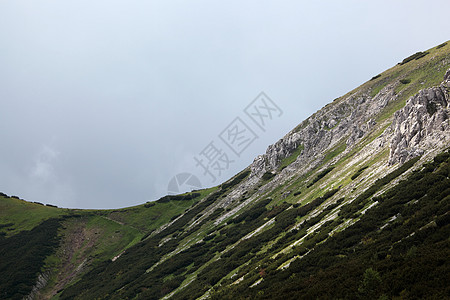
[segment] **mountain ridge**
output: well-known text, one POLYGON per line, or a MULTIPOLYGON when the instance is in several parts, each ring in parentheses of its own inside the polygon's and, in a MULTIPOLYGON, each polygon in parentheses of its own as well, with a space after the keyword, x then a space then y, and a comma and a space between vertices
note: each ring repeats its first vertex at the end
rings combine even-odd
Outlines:
MULTIPOLYGON (((438 245, 442 254, 448 253, 448 242, 441 238, 448 229, 448 175, 450 136, 449 126, 450 64, 450 43, 446 42, 431 49, 411 56, 321 109, 301 123, 254 160, 247 168, 218 187, 189 193, 189 197, 160 200, 124 209, 100 210, 71 210, 28 203, 3 195, 0 204, 4 213, 0 213, 0 242, 4 246, 3 253, 13 256, 12 241, 26 235, 27 230, 47 230, 42 220, 56 220, 61 225, 55 237, 62 242, 49 247, 50 253, 36 260, 42 271, 28 275, 37 282, 32 287, 29 280, 18 289, 17 282, 0 282, 0 297, 15 299, 73 299, 107 298, 112 299, 173 299, 218 298, 282 298, 270 287, 277 286, 292 298, 300 296, 279 286, 279 280, 289 274, 289 282, 295 284, 294 276, 317 278, 321 276, 315 265, 322 265, 326 274, 336 274, 336 264, 349 272, 340 275, 357 286, 336 289, 345 294, 339 295, 309 288, 300 281, 301 293, 321 298, 343 297, 368 299, 405 297, 414 298, 415 289, 401 277, 393 275, 382 266, 389 264, 403 274, 406 264, 392 264, 386 256, 402 257, 403 253, 376 254, 388 245, 395 250, 400 241, 425 230, 436 239, 429 245, 438 245), (415 184, 422 185, 416 199, 401 195, 399 191, 408 190, 415 184), (389 277, 405 287, 388 290, 386 281, 389 277), (323 265, 317 253, 333 253, 323 265), (297 268, 310 261, 309 274, 297 268), (395 238, 379 228, 392 228, 395 238), (357 254, 351 254, 347 245, 352 242, 357 254), (353 241, 347 232, 355 232, 359 240, 353 241), (385 219, 374 221, 374 210, 385 219), (373 262, 365 252, 381 257, 373 262), (348 265, 335 261, 342 254, 348 265), (401 223, 404 214, 412 225, 401 223), (374 266, 358 271, 357 266, 374 266), (341 245, 342 251, 334 248, 333 243, 341 245), (435 191, 438 184, 444 192, 435 191), (77 245, 71 251, 67 245, 77 245), (66 258, 64 251, 71 253, 66 258), (434 178, 435 184, 428 183, 434 178)), ((424 239, 415 241, 416 251, 435 251, 423 243, 424 239)), ((434 286, 426 291, 434 297, 445 294, 445 290, 434 286)), ((10 264, 0 264, 0 272, 15 274, 10 264)), ((27 242, 26 247, 33 250, 44 240, 27 242)), ((416 254, 406 255, 411 247, 404 254, 407 259, 418 260, 416 254)), ((449 270, 439 266, 445 276, 449 270)), ((315 280, 313 286, 321 286, 315 280)))

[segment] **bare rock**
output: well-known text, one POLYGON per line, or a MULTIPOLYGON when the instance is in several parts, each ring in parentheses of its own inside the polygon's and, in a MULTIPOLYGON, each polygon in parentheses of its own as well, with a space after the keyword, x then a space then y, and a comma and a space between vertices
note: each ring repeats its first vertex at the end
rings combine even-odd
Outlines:
MULTIPOLYGON (((423 90, 408 100, 404 108, 395 113, 392 125, 394 131, 390 147, 390 153, 389 164, 403 163, 407 160, 419 155, 423 154, 426 149, 445 147, 450 140, 450 126, 448 121, 450 112, 446 81, 439 87, 435 87, 423 90)), ((445 78, 449 78, 450 70, 448 70, 445 78)))

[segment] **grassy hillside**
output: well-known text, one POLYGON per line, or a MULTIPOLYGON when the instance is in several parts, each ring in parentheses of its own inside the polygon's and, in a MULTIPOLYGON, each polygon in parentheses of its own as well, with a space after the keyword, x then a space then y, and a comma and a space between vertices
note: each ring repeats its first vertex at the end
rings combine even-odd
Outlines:
POLYGON ((297 222, 319 207, 335 194, 333 190, 307 204, 300 206, 292 206, 286 203, 269 208, 270 199, 263 201, 216 229, 206 233, 202 241, 159 263, 163 257, 179 248, 188 232, 181 230, 181 236, 175 235, 171 231, 163 232, 128 250, 120 259, 113 263, 104 263, 83 277, 82 281, 69 288, 61 295, 61 299, 83 299, 87 297, 117 299, 133 298, 137 294, 139 299, 159 299, 180 287, 186 287, 171 296, 176 299, 194 299, 209 291, 212 299, 240 299, 298 297, 309 299, 319 297, 331 298, 385 297, 414 294, 420 289, 419 295, 439 298, 448 292, 446 286, 435 279, 444 277, 437 274, 450 274, 449 266, 444 264, 450 253, 447 239, 449 231, 448 216, 450 185, 450 154, 444 153, 437 157, 420 172, 416 172, 399 185, 372 199, 375 193, 407 171, 416 163, 417 158, 395 170, 378 181, 356 200, 342 208, 335 219, 326 221, 326 215, 338 206, 328 206, 318 215, 296 226, 297 222), (427 271, 427 277, 407 278, 412 265, 414 272, 427 271), (250 235, 273 219, 265 231, 250 235), (317 232, 310 229, 324 220, 324 224, 317 232), (337 229, 349 222, 353 224, 343 231, 337 229), (303 239, 303 243, 293 247, 288 247, 294 242, 303 239), (366 208, 375 202, 375 208, 366 212, 366 208))
POLYGON ((44 260, 56 250, 59 240, 57 233, 61 220, 55 219, 48 219, 29 231, 23 231, 15 235, 8 238, 0 236, 0 274, 2 274, 0 281, 0 299, 22 299, 30 293, 39 273, 44 264, 44 260))
MULTIPOLYGON (((376 95, 385 87, 389 85, 396 85, 395 93, 399 95, 399 103, 403 103, 407 99, 422 89, 434 86, 439 84, 448 68, 449 63, 448 58, 450 46, 450 40, 437 46, 422 52, 417 53, 407 57, 404 60, 393 67, 375 76, 370 80, 348 94, 353 93, 358 90, 368 90, 372 97, 376 95)), ((388 108, 385 114, 381 115, 380 118, 387 117, 391 114, 389 113, 399 109, 393 106, 388 108)))
POLYGON ((162 225, 174 219, 195 203, 201 200, 214 189, 207 189, 199 192, 197 197, 190 199, 189 194, 180 197, 176 200, 150 202, 139 206, 114 210, 94 210, 64 209, 31 202, 1 194, 0 199, 0 233, 1 255, 4 259, 0 265, 0 272, 12 276, 2 276, 0 283, 1 299, 20 299, 31 292, 32 288, 35 284, 39 274, 44 274, 47 282, 46 287, 39 291, 39 297, 51 298, 67 285, 76 280, 84 273, 100 262, 115 260, 127 249, 140 242, 143 238, 162 225), (21 266, 19 271, 16 266, 21 266))
POLYGON ((9 197, 4 195, 0 195, 0 234, 4 234, 7 236, 13 235, 21 231, 30 230, 41 223, 44 220, 51 218, 56 218, 68 212, 67 210, 46 206, 42 204, 33 203, 13 197, 9 197))
MULTIPOLYGON (((331 222, 301 246, 293 248, 290 254, 276 259, 265 259, 256 269, 250 270, 239 284, 230 285, 225 288, 218 287, 212 295, 211 299, 277 299, 284 298, 301 299, 336 298, 353 299, 389 299, 393 298, 446 299, 450 293, 450 289, 446 280, 450 274, 450 266, 448 262, 450 255, 450 178, 450 154, 446 152, 438 156, 421 171, 414 174, 394 188, 373 199, 377 206, 362 215, 359 201, 355 201, 339 213, 340 217, 331 222), (336 222, 343 222, 354 214, 360 215, 360 220, 345 230, 328 236, 336 222), (277 269, 281 261, 288 259, 290 255, 297 259, 290 260, 290 267, 283 270, 277 269)), ((225 267, 233 260, 218 263, 225 267)), ((370 194, 366 194, 360 201, 367 201, 370 194)), ((211 277, 205 276, 206 281, 211 277)))

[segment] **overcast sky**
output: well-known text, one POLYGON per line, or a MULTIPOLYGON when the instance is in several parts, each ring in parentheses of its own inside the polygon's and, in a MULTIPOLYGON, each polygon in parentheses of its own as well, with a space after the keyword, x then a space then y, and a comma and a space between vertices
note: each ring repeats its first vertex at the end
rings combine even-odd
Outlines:
MULTIPOLYGON (((192 173, 204 187, 219 184, 250 164, 254 158, 315 111, 413 53, 433 47, 449 39, 450 1, 145 1, 85 0, 46 1, 0 0, 0 191, 29 200, 75 208, 113 208, 130 206, 167 195, 169 180, 180 173, 192 173), (261 129, 243 110, 263 91, 279 107, 261 129), (242 123, 253 136, 238 155, 218 136, 236 125, 233 121, 242 123), (215 158, 228 158, 228 166, 213 178, 195 163, 213 146, 222 152, 215 158)), ((186 187, 199 185, 192 181, 186 187)))

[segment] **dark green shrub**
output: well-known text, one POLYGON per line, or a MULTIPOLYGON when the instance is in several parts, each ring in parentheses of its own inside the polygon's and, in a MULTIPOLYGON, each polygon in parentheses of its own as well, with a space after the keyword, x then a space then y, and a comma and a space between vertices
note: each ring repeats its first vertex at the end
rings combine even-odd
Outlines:
POLYGON ((156 201, 158 203, 166 203, 172 201, 191 200, 196 198, 200 196, 202 194, 198 193, 190 193, 186 195, 168 195, 163 197, 156 201))
POLYGON ((361 168, 355 172, 356 173, 352 175, 351 178, 353 180, 357 178, 364 170, 368 168, 368 166, 365 166, 361 168))
POLYGON ((413 60, 417 60, 429 54, 429 52, 418 52, 404 59, 400 64, 401 65, 405 64, 413 60))
POLYGON ((412 81, 409 79, 403 79, 399 80, 400 82, 400 83, 404 84, 408 84, 412 81))
POLYGON ((447 42, 445 42, 441 44, 436 47, 436 49, 439 49, 447 45, 447 42))
POLYGON ((269 172, 265 172, 262 177, 263 180, 266 181, 267 181, 273 178, 276 174, 268 171, 269 172))
POLYGON ((376 79, 382 76, 380 75, 382 74, 379 74, 375 76, 370 79, 371 81, 376 79))
POLYGON ((436 104, 433 102, 428 102, 426 106, 427 112, 431 115, 433 115, 437 110, 436 104))
POLYGON ((8 238, 0 236, 0 275, 0 299, 22 299, 30 293, 45 262, 45 258, 55 252, 56 248, 59 244, 58 230, 61 226, 61 219, 48 219, 29 231, 23 231, 8 238))
POLYGON ((229 181, 222 184, 221 187, 221 188, 225 190, 233 186, 238 184, 250 174, 250 170, 245 170, 240 173, 233 179, 229 181))
POLYGON ((145 208, 149 208, 154 206, 155 204, 155 202, 147 202, 144 206, 145 208))
POLYGON ((308 188, 310 187, 318 181, 324 177, 330 172, 334 169, 334 166, 331 166, 327 168, 319 173, 307 186, 308 188))

